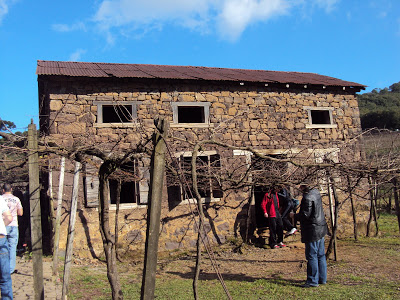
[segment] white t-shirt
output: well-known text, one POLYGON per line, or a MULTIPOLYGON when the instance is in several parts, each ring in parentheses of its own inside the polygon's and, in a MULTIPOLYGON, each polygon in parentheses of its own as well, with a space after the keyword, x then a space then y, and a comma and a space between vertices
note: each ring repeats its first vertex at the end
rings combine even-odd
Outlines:
POLYGON ((22 207, 20 199, 12 194, 6 194, 6 193, 2 195, 2 196, 6 203, 8 207, 13 218, 12 222, 7 226, 18 226, 18 209, 22 209, 22 207))
POLYGON ((9 211, 9 209, 3 197, 1 195, 0 198, 0 214, 1 212, 0 221, 0 234, 5 235, 7 235, 7 233, 3 218, 2 216, 3 212, 9 211))

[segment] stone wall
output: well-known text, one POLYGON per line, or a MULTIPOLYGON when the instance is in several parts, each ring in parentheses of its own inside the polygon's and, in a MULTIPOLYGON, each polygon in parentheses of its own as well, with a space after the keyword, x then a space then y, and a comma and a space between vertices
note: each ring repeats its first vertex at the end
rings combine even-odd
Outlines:
MULTIPOLYGON (((274 87, 268 87, 256 85, 244 86, 229 83, 129 80, 84 79, 78 80, 70 78, 54 79, 46 77, 46 83, 41 90, 41 130, 52 140, 62 145, 75 147, 101 144, 103 148, 115 151, 124 151, 135 147, 140 140, 151 135, 154 129, 153 118, 160 116, 166 118, 171 124, 170 132, 174 137, 174 151, 188 151, 186 140, 202 140, 210 138, 236 146, 248 146, 271 153, 294 149, 298 152, 312 149, 341 148, 348 140, 361 132, 357 101, 354 95, 338 89, 321 89, 274 87), (97 124, 97 105, 98 101, 136 101, 137 105, 137 121, 127 126, 112 126, 105 124, 97 124), (197 127, 174 126, 171 102, 210 102, 210 125, 197 127), (322 128, 309 128, 309 117, 306 107, 323 108, 331 108, 333 125, 322 128)), ((213 242, 222 243, 239 232, 239 228, 247 214, 247 204, 251 197, 248 190, 226 194, 221 201, 209 203, 206 210, 207 221, 206 227, 213 242)), ((171 250, 183 247, 194 247, 197 229, 192 217, 193 204, 181 204, 171 209, 168 205, 167 191, 165 186, 163 200, 160 249, 171 250)), ((80 194, 79 215, 75 240, 76 249, 80 256, 100 255, 102 251, 101 239, 98 227, 98 216, 96 208, 86 208, 83 201, 84 196, 81 188, 80 194)), ((139 206, 134 209, 120 211, 119 225, 120 231, 119 245, 123 251, 144 250, 147 206, 139 206)), ((354 151, 339 153, 340 160, 360 160, 360 149, 356 146, 354 151)), ((60 248, 65 247, 68 219, 64 217, 60 248)), ((71 193, 66 189, 64 196, 64 207, 67 212, 71 193)), ((350 209, 348 204, 343 210, 341 217, 347 221, 350 217, 350 209)), ((227 162, 233 156, 231 151, 225 151, 225 166, 231 165, 227 162)), ((352 230, 348 225, 340 229, 340 233, 345 234, 352 230)), ((368 207, 361 201, 359 206, 364 212, 368 207)), ((365 213, 360 212, 360 223, 364 223, 365 213)), ((57 182, 57 171, 52 181, 57 182)), ((54 193, 58 190, 55 184, 54 193)), ((43 83, 39 79, 39 87, 43 83)))

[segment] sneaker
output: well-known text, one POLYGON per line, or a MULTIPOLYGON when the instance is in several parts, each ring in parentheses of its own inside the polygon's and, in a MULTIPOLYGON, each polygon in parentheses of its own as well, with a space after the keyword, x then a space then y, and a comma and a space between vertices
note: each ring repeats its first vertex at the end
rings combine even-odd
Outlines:
POLYGON ((312 285, 309 283, 305 283, 305 284, 301 286, 304 288, 309 288, 318 287, 318 285, 312 285))
POLYGON ((283 248, 287 246, 281 242, 278 244, 279 248, 283 248))
POLYGON ((279 245, 275 245, 271 248, 274 249, 279 249, 281 247, 279 245))
POLYGON ((294 235, 298 230, 296 228, 292 228, 287 234, 288 235, 294 235))

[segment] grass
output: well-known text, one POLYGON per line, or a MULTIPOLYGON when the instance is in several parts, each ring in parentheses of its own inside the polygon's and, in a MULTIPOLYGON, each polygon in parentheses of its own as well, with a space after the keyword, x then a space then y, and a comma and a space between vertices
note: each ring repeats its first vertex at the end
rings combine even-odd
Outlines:
MULTIPOLYGON (((259 276, 247 276, 225 279, 226 285, 233 299, 257 300, 262 299, 400 299, 400 276, 395 274, 400 262, 400 238, 396 216, 383 213, 380 217, 381 236, 369 238, 363 237, 356 241, 349 239, 340 240, 338 246, 342 259, 328 262, 328 284, 313 288, 305 289, 300 286, 304 282, 305 269, 289 276, 276 270, 260 271, 259 276)), ((69 299, 111 299, 111 294, 104 266, 94 268, 90 266, 74 266, 71 279, 69 299)), ((192 286, 192 279, 188 277, 173 278, 168 272, 161 272, 157 275, 156 282, 155 299, 171 300, 182 299, 193 299, 192 286)), ((124 272, 120 276, 125 299, 140 299, 141 279, 141 272, 129 270, 126 263, 123 267, 124 272)), ((215 279, 207 280, 203 279, 198 283, 199 299, 228 299, 219 281, 215 279)), ((243 271, 239 261, 237 267, 240 275, 243 271)))

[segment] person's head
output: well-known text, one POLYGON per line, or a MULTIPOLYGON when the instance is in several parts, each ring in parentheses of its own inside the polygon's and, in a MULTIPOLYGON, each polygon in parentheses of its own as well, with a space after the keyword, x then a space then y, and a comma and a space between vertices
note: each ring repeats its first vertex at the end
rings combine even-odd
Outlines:
POLYGON ((310 189, 308 185, 309 184, 303 183, 302 182, 299 186, 299 190, 300 189, 302 193, 308 193, 310 189))
POLYGON ((11 184, 7 183, 4 183, 3 186, 3 193, 10 193, 12 192, 12 188, 11 184))

